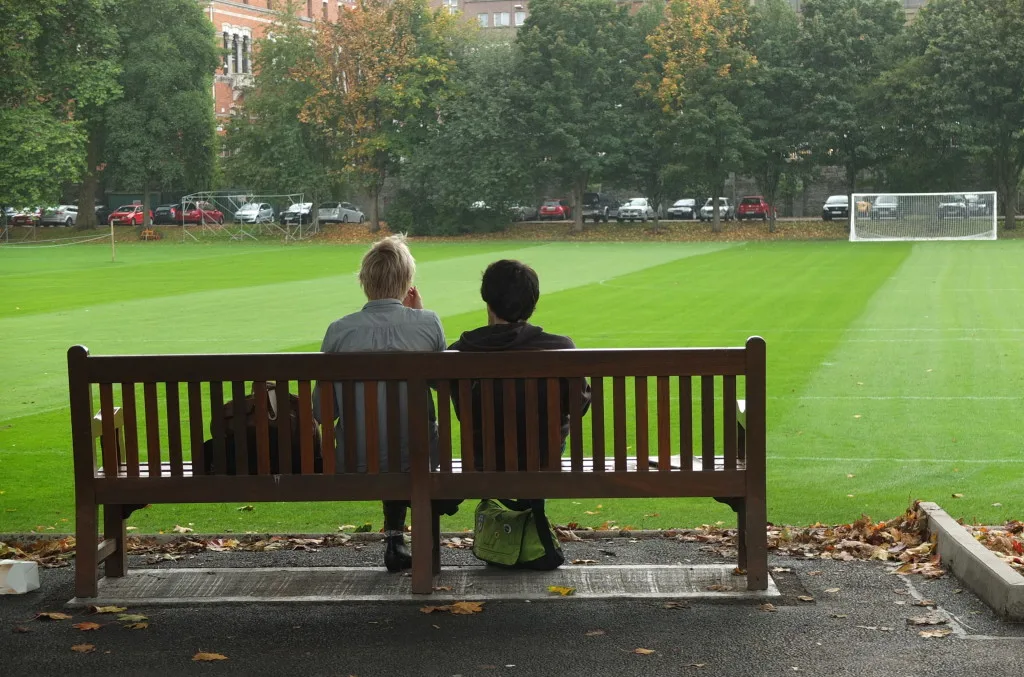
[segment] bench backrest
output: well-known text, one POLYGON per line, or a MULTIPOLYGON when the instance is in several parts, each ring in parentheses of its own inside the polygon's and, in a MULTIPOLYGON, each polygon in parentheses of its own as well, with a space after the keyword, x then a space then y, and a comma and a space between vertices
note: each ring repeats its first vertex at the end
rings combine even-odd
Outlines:
MULTIPOLYGON (((343 420, 354 420, 356 384, 362 382, 367 474, 399 472, 399 454, 392 448, 384 468, 378 461, 381 441, 376 433, 381 414, 375 389, 385 386, 389 447, 399 443, 398 383, 407 383, 411 474, 430 473, 427 393, 435 389, 440 457, 436 475, 489 471, 500 465, 495 444, 485 443, 481 468, 473 461, 471 397, 460 397, 460 417, 453 411, 452 390, 468 394, 475 383, 483 394, 484 413, 494 407, 487 393, 525 388, 525 412, 515 412, 516 397, 503 397, 502 404, 507 421, 525 413, 527 421, 526 472, 594 473, 631 473, 752 472, 764 477, 765 343, 754 336, 741 348, 618 349, 489 353, 308 353, 120 356, 90 356, 83 346, 72 347, 68 354, 76 480, 96 475, 101 464, 106 478, 204 475, 204 441, 213 437, 213 473, 222 473, 226 467, 224 437, 232 436, 235 449, 247 449, 244 416, 236 414, 234 429, 225 432, 222 413, 225 400, 241 403, 250 390, 256 394, 257 462, 251 469, 244 453, 237 454, 238 474, 270 475, 269 418, 263 395, 268 381, 277 381, 279 458, 292 458, 288 393, 299 395, 301 473, 312 476, 316 454, 323 458, 323 475, 356 473, 355 426, 344 426, 344 434, 353 436, 342 457, 336 458, 333 425, 333 388, 322 387, 314 403, 314 386, 339 383, 344 396, 343 420), (593 389, 590 413, 581 418, 577 398, 570 400, 570 429, 565 458, 541 458, 539 439, 546 436, 548 449, 560 450, 559 384, 581 387, 586 378, 593 389), (546 430, 541 430, 538 393, 549 392, 546 430), (746 401, 745 420, 739 433, 736 401, 742 391, 746 401), (315 418, 322 421, 319 443, 311 433, 315 418), (100 416, 93 420, 98 395, 100 416)), ((515 467, 509 450, 518 448, 513 425, 495 432, 493 415, 479 416, 486 441, 504 435, 508 467, 515 467)), ((290 464, 281 462, 281 475, 292 474, 290 464)))

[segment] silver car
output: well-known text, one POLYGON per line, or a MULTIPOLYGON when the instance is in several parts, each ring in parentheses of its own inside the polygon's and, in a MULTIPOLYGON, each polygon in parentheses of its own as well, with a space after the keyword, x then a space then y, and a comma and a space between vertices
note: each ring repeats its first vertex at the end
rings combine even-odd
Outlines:
POLYGON ((328 202, 321 204, 318 213, 318 218, 321 223, 363 223, 365 219, 363 212, 357 207, 347 202, 328 202))
POLYGON ((77 205, 60 205, 53 208, 47 208, 43 213, 41 220, 41 225, 56 226, 72 226, 76 224, 78 211, 77 205))
POLYGON ((617 222, 639 220, 644 222, 655 217, 655 212, 647 198, 638 197, 631 199, 618 208, 617 222))
MULTIPOLYGON (((723 221, 731 221, 735 216, 735 206, 730 198, 720 197, 718 203, 719 218, 723 221)), ((699 217, 701 221, 712 221, 714 217, 714 198, 708 198, 704 206, 701 208, 699 217)))
POLYGON ((266 203, 245 203, 234 214, 235 221, 241 223, 272 223, 274 220, 274 210, 272 206, 266 203))

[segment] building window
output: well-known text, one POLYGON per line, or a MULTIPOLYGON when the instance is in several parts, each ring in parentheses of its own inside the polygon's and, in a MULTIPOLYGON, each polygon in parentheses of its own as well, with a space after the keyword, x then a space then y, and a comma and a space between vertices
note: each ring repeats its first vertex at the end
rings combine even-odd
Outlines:
POLYGON ((510 26, 510 16, 509 12, 494 12, 494 27, 506 27, 510 26))
POLYGON ((231 73, 238 73, 240 66, 240 45, 237 35, 232 35, 232 41, 231 52, 232 58, 231 73))
POLYGON ((447 9, 448 13, 453 15, 457 13, 458 11, 459 0, 443 0, 443 4, 447 9))
POLYGON ((477 19, 480 27, 487 28, 489 24, 489 14, 485 13, 477 13, 477 19))
POLYGON ((521 26, 525 23, 526 15, 526 11, 516 11, 514 15, 514 25, 517 27, 521 26))
POLYGON ((307 17, 311 19, 313 18, 313 0, 307 0, 307 17))
POLYGON ((223 47, 224 51, 223 58, 223 71, 225 75, 229 74, 230 62, 230 49, 229 34, 226 32, 223 33, 223 47))
POLYGON ((243 36, 242 41, 242 66, 241 73, 251 73, 250 62, 250 38, 247 36, 243 36))

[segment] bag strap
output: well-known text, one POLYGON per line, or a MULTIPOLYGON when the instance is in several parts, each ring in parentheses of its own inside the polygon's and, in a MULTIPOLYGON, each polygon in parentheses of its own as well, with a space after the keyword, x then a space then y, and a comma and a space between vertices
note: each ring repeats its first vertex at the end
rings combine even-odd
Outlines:
POLYGON ((276 421, 278 415, 276 385, 276 381, 269 381, 266 383, 268 402, 268 419, 272 422, 276 421))

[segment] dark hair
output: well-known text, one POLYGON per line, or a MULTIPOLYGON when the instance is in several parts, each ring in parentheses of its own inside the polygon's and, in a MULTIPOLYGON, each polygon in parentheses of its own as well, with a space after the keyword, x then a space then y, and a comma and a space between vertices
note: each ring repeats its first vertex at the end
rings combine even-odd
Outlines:
POLYGON ((536 272, 529 266, 517 260, 499 260, 489 265, 483 275, 481 287, 481 297, 498 318, 507 322, 519 322, 527 320, 533 313, 539 298, 539 279, 536 272))

